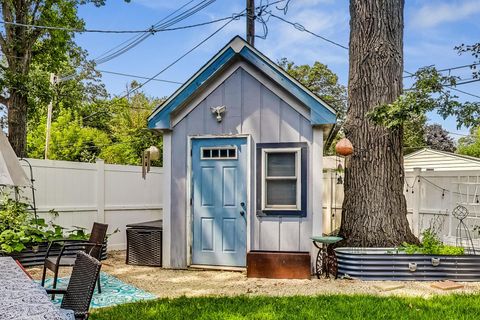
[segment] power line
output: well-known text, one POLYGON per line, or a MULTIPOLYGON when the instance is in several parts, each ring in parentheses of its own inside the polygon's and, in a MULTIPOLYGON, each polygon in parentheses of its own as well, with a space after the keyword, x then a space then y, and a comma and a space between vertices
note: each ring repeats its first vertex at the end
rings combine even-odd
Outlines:
MULTIPOLYGON (((82 29, 40 25, 19 23, 15 22, 3 21, 0 20, 0 24, 10 25, 30 28, 37 29, 54 30, 71 32, 78 33, 94 33, 117 34, 130 34, 137 33, 142 34, 151 33, 153 34, 157 32, 170 31, 189 28, 200 26, 228 19, 224 18, 216 21, 207 22, 194 25, 175 28, 170 29, 166 28, 155 28, 155 25, 154 25, 147 29, 133 30, 117 30, 95 29, 82 29)), ((211 0, 202 6, 198 11, 204 8, 217 0, 211 0)), ((178 20, 173 21, 172 24, 185 19, 179 17, 178 20)), ((192 14, 198 12, 196 11, 186 16, 188 17, 192 14)), ((188 2, 191 3, 192 1, 188 2)))
MULTIPOLYGON (((142 79, 150 79, 147 77, 143 76, 135 75, 124 73, 117 72, 104 70, 97 70, 99 69, 95 70, 98 71, 102 73, 117 75, 122 76, 135 78, 142 79)), ((176 84, 184 84, 181 82, 154 78, 152 81, 156 81, 161 82, 176 84)))
MULTIPOLYGON (((295 23, 287 20, 281 17, 271 13, 269 15, 295 27, 298 31, 306 32, 314 36, 332 44, 344 49, 348 50, 348 47, 337 42, 329 39, 323 36, 317 34, 307 29, 299 23, 295 23)), ((452 86, 446 86, 455 91, 478 98, 480 98, 480 96, 458 89, 452 86)), ((480 65, 480 63, 475 63, 473 64, 460 66, 449 68, 439 70, 437 71, 442 71, 453 70, 463 68, 470 66, 480 65)), ((474 82, 480 81, 480 79, 475 79, 468 81, 460 82, 456 84, 457 86, 474 82)), ((405 73, 409 74, 403 78, 412 77, 416 75, 411 72, 404 70, 404 74, 405 73)))
POLYGON ((456 88, 450 86, 449 88, 452 90, 465 94, 470 96, 475 97, 480 99, 480 96, 475 94, 470 93, 456 88))
MULTIPOLYGON (((166 29, 177 23, 186 19, 196 13, 200 11, 212 3, 217 0, 204 0, 190 8, 189 8, 179 14, 175 14, 194 1, 192 0, 170 14, 152 26, 157 30, 161 30, 166 29)), ((115 51, 111 50, 109 51, 113 53, 108 54, 108 52, 103 54, 95 60, 96 64, 101 64, 109 61, 127 52, 137 46, 155 33, 146 33, 144 34, 138 35, 132 38, 132 41, 128 40, 126 45, 122 46, 115 51)))
POLYGON ((30 28, 37 29, 54 30, 71 32, 78 33, 107 33, 109 34, 114 33, 118 34, 133 33, 137 33, 156 32, 156 29, 136 30, 115 30, 93 29, 82 29, 70 28, 50 26, 39 25, 25 24, 21 23, 4 21, 0 21, 0 24, 10 25, 30 28))
MULTIPOLYGON (((155 23, 155 25, 157 25, 161 23, 175 14, 194 1, 196 0, 191 0, 189 1, 165 17, 155 23)), ((119 47, 123 45, 128 42, 129 42, 139 36, 137 35, 130 38, 109 50, 105 52, 93 60, 98 60, 102 57, 113 51, 119 47)))
MULTIPOLYGON (((128 94, 134 92, 147 84, 174 65, 184 58, 186 56, 192 52, 215 35, 222 30, 229 24, 236 19, 232 18, 215 31, 186 52, 176 59, 171 63, 158 72, 153 76, 149 78, 138 86, 129 91, 128 94)), ((126 97, 128 95, 127 94, 122 96, 122 98, 126 97)))
MULTIPOLYGON (((183 54, 152 77, 149 78, 144 82, 138 86, 129 91, 127 94, 122 96, 122 98, 135 91, 141 88, 150 82, 159 75, 164 72, 184 58, 186 56, 196 49, 215 35, 223 29, 229 24, 233 21, 237 19, 245 13, 246 9, 245 8, 242 12, 236 15, 232 16, 232 18, 211 34, 196 45, 192 48, 183 54)), ((280 0, 264 5, 254 8, 262 11, 266 8, 274 4, 280 3, 286 0, 280 0)))
POLYGON ((299 23, 295 22, 296 23, 287 20, 283 18, 272 13, 269 13, 269 15, 291 25, 298 30, 304 32, 306 32, 314 36, 332 44, 346 50, 350 49, 346 46, 320 35, 309 30, 299 23))
MULTIPOLYGON (((440 69, 436 70, 439 72, 443 72, 455 70, 466 68, 471 68, 475 66, 480 65, 480 63, 471 63, 473 64, 469 64, 452 67, 440 69)), ((415 75, 411 75, 403 77, 406 78, 412 77, 415 75)))

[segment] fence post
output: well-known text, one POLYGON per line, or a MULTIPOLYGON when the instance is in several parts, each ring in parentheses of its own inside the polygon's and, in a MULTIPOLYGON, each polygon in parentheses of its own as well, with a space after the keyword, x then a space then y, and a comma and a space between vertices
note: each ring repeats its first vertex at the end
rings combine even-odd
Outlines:
POLYGON ((334 170, 328 169, 327 169, 325 173, 323 181, 325 197, 324 198, 326 202, 325 206, 326 208, 325 212, 323 228, 323 232, 327 234, 333 231, 332 229, 331 231, 332 207, 332 195, 333 191, 332 182, 332 171, 334 170))
POLYGON ((420 217, 421 195, 421 168, 414 168, 413 171, 414 172, 413 191, 412 218, 412 230, 415 236, 419 237, 420 231, 420 217))
POLYGON ((100 159, 96 159, 97 170, 96 174, 97 182, 97 218, 96 220, 101 223, 105 223, 105 164, 104 160, 100 159))

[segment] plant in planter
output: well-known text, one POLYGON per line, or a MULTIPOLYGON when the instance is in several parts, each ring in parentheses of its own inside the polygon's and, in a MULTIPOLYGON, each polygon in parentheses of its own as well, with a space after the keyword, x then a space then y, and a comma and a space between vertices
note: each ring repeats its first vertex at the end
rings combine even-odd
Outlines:
MULTIPOLYGON (((40 244, 60 239, 68 238, 73 239, 88 239, 88 236, 83 229, 77 227, 73 230, 68 232, 67 236, 64 233, 63 227, 53 224, 52 222, 46 223, 45 219, 34 219, 32 212, 28 211, 29 206, 28 204, 18 200, 11 199, 5 192, 0 201, 0 252, 9 254, 15 252, 20 252, 30 246, 34 252, 38 250, 40 244)), ((57 215, 59 214, 51 210, 52 214, 57 215)))
POLYGON ((401 247, 398 248, 398 250, 403 251, 408 254, 416 254, 439 255, 462 255, 466 252, 463 247, 458 247, 449 245, 445 245, 431 228, 429 228, 422 232, 421 242, 420 245, 405 243, 403 243, 401 247))

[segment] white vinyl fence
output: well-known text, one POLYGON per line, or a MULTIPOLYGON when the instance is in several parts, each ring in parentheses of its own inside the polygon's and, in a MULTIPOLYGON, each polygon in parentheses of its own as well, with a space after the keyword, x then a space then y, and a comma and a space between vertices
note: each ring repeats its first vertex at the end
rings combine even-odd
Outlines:
MULTIPOLYGON (((163 169, 152 167, 145 180, 141 176, 141 167, 137 166, 113 165, 105 164, 103 160, 99 160, 95 163, 84 163, 48 160, 28 159, 32 166, 35 182, 36 199, 39 216, 51 221, 52 217, 48 210, 53 209, 59 213, 58 217, 53 222, 64 227, 79 226, 90 230, 94 221, 105 223, 109 225, 109 234, 118 228, 120 231, 109 238, 108 246, 109 250, 118 250, 126 248, 126 241, 125 226, 129 224, 152 220, 161 219, 163 198, 162 185, 163 169)), ((24 189, 23 195, 31 197, 31 189, 24 189)), ((22 164, 30 178, 30 173, 26 164, 22 164)))
MULTIPOLYGON (((475 226, 480 224, 480 171, 424 171, 416 169, 412 172, 406 172, 406 183, 404 189, 408 210, 408 219, 414 233, 418 235, 427 228, 434 228, 445 243, 468 246, 466 239, 465 230, 459 226, 459 220, 452 215, 457 205, 463 205, 470 213, 464 221, 472 237, 475 248, 480 250, 480 239, 478 231, 473 230, 475 226)), ((328 233, 340 227, 343 196, 343 184, 337 184, 339 174, 332 170, 327 170, 324 175, 324 228, 323 232, 328 233)))

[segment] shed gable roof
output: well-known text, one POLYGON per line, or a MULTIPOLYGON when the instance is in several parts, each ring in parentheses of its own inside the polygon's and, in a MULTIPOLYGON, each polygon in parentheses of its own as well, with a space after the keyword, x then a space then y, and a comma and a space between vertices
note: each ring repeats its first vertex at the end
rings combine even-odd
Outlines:
POLYGON ((310 121, 312 125, 335 124, 336 120, 336 114, 334 109, 306 88, 283 70, 240 37, 236 36, 192 77, 171 95, 165 102, 155 109, 148 119, 148 127, 154 129, 171 129, 171 124, 170 117, 172 113, 183 106, 188 99, 196 93, 199 88, 215 75, 225 66, 234 59, 239 58, 246 60, 257 68, 285 90, 294 96, 306 106, 310 111, 310 121))

